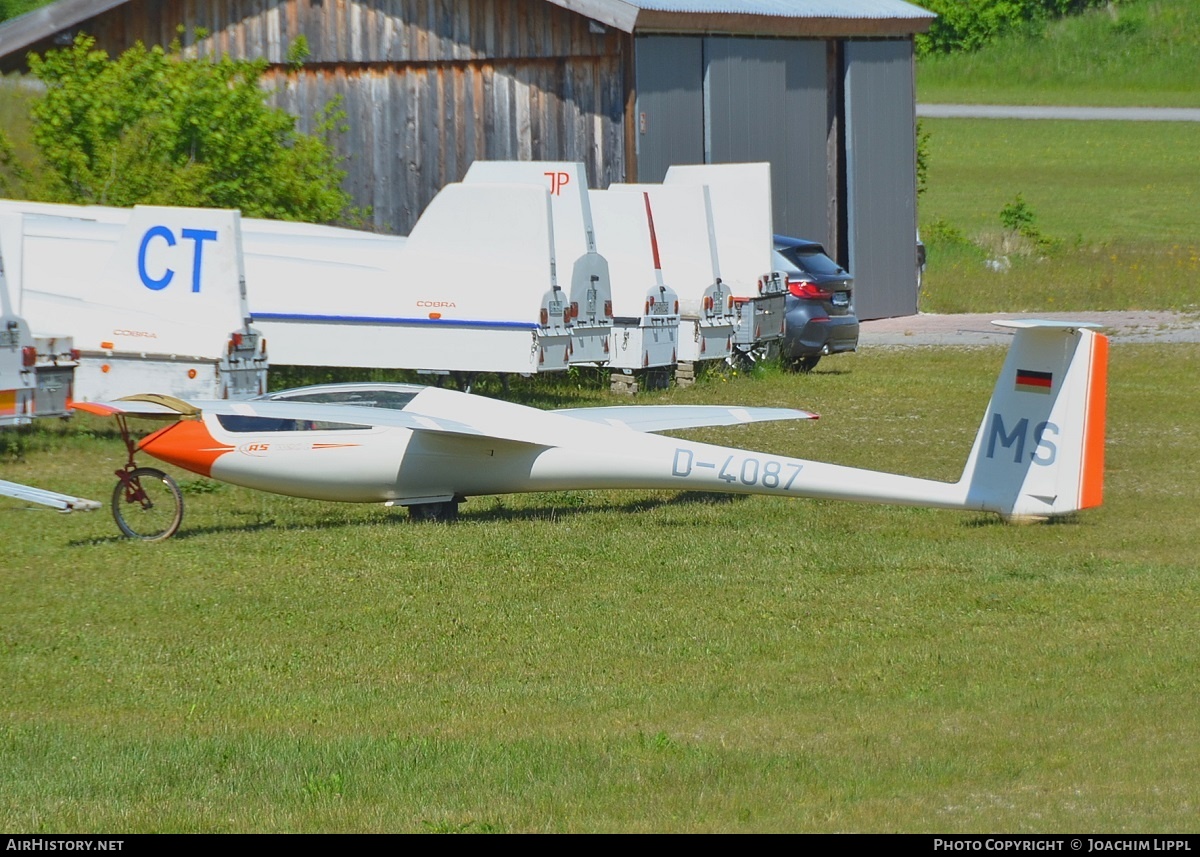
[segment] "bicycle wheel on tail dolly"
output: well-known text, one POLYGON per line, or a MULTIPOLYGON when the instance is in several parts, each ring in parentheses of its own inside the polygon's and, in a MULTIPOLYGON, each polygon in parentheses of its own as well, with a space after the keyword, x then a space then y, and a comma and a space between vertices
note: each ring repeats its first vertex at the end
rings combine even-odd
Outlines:
POLYGON ((176 532, 181 523, 183 512, 183 499, 178 485, 169 475, 155 468, 139 467, 126 474, 115 486, 112 497, 112 511, 114 519, 122 533, 129 537, 147 541, 156 541, 168 538, 176 532))

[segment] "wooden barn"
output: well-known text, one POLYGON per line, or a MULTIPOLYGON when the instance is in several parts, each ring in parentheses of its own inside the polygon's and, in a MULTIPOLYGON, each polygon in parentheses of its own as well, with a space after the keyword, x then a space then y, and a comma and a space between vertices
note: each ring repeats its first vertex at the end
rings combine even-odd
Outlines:
POLYGON ((180 37, 186 55, 267 58, 277 103, 297 116, 301 130, 312 130, 319 109, 339 96, 350 124, 340 143, 349 173, 345 184, 358 205, 371 208, 376 230, 405 234, 442 185, 459 180, 476 158, 583 161, 593 188, 617 181, 660 181, 669 164, 771 161, 776 232, 820 240, 856 277, 856 308, 861 319, 908 314, 916 309, 915 242, 916 222, 914 34, 926 31, 934 15, 902 0, 63 0, 0 25, 0 71, 23 71, 28 51, 43 52, 86 32, 113 56, 136 42, 165 45, 180 37), (294 64, 300 45, 308 48, 302 66, 294 64))

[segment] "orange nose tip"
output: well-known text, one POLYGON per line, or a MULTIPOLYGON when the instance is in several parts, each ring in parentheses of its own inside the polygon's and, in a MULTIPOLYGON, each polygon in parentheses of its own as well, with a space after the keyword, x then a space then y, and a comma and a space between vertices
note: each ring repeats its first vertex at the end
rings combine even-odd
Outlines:
POLYGON ((210 476, 213 463, 222 455, 235 449, 235 447, 216 441, 201 420, 184 420, 163 428, 144 438, 138 443, 138 449, 158 459, 198 474, 210 476))

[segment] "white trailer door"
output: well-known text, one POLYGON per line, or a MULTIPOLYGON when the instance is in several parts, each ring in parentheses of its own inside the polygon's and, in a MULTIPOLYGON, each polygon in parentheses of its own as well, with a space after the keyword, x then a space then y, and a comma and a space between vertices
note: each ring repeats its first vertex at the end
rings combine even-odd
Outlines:
POLYGON ((66 332, 74 337, 76 346, 85 352, 100 351, 162 354, 219 361, 224 354, 231 332, 243 328, 245 315, 240 266, 239 212, 226 210, 137 206, 125 225, 43 215, 26 215, 19 310, 36 332, 66 332))

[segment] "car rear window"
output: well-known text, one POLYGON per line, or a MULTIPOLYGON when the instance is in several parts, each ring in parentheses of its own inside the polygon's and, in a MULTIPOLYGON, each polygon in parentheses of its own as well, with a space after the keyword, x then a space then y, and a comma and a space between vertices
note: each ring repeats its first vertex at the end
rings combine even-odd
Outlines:
POLYGON ((791 247, 778 250, 788 261, 807 273, 819 275, 833 275, 845 272, 840 266, 823 252, 806 249, 802 247, 791 247))

